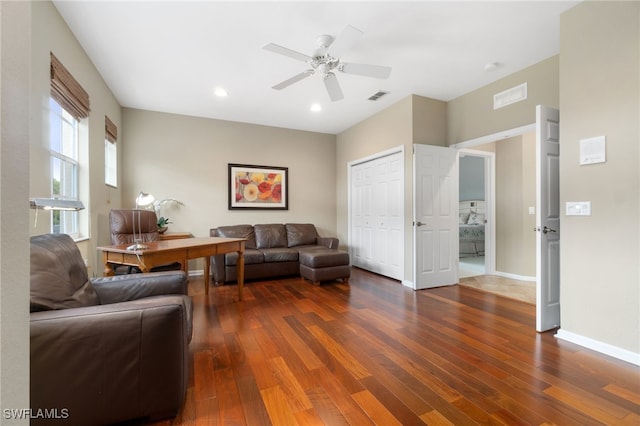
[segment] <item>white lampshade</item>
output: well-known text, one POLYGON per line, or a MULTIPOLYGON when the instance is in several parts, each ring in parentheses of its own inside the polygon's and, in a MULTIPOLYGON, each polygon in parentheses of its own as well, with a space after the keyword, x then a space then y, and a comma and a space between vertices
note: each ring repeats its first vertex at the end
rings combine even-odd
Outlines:
POLYGON ((152 194, 146 193, 141 191, 136 198, 136 208, 139 207, 144 207, 149 205, 153 203, 155 199, 155 198, 152 194))

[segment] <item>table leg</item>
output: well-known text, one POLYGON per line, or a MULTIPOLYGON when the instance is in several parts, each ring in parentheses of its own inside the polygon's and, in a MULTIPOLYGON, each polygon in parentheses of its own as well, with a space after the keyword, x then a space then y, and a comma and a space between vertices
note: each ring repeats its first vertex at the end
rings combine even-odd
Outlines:
POLYGON ((140 256, 138 256, 138 260, 139 260, 138 264, 138 268, 140 269, 142 273, 147 273, 151 272, 151 267, 149 267, 145 264, 144 259, 144 257, 140 256))
POLYGON ((115 273, 111 264, 107 261, 108 257, 107 253, 103 251, 103 259, 104 267, 103 276, 113 276, 115 273))
POLYGON ((205 293, 207 296, 209 292, 210 272, 210 256, 207 256, 203 259, 205 260, 204 271, 204 277, 205 293))
POLYGON ((244 263, 245 263, 244 259, 243 250, 238 251, 237 268, 238 297, 241 302, 243 295, 242 297, 243 292, 244 280, 244 263))
POLYGON ((108 276, 113 276, 115 275, 115 271, 114 270, 110 264, 106 264, 108 265, 105 265, 105 268, 103 272, 103 276, 110 277, 108 276))

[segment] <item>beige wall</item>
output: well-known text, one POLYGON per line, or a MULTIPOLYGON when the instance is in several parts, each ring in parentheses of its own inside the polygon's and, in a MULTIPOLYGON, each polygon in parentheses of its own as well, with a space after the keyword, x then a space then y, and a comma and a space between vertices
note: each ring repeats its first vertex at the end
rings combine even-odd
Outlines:
POLYGON ((405 160, 404 165, 405 169, 404 194, 405 206, 405 245, 405 250, 404 281, 412 281, 413 277, 413 229, 412 225, 413 207, 413 180, 412 147, 414 143, 431 144, 445 146, 445 130, 446 102, 413 95, 402 100, 347 130, 337 136, 337 183, 336 189, 337 203, 337 233, 344 245, 348 242, 348 163, 397 147, 403 147, 405 160))
POLYGON ((533 231, 536 224, 536 214, 529 214, 529 207, 533 207, 537 212, 536 199, 536 134, 533 132, 522 135, 523 154, 522 167, 523 184, 522 191, 522 199, 520 215, 522 219, 521 239, 522 243, 522 268, 519 274, 528 277, 536 277, 536 233, 533 231))
POLYGON ((184 207, 163 209, 162 215, 170 217, 169 231, 187 231, 196 236, 209 236, 209 229, 220 225, 297 222, 314 223, 322 236, 334 236, 336 232, 336 161, 336 137, 332 135, 218 120, 124 108, 122 145, 123 163, 123 207, 134 207, 135 198, 140 191, 150 192, 158 199, 174 198, 184 203, 184 207), (288 167, 289 210, 228 210, 228 167, 230 163, 288 167))
MULTIPOLYGON (((120 189, 114 189, 104 185, 104 156, 105 114, 122 130, 121 113, 119 104, 51 2, 32 2, 31 86, 31 109, 32 113, 30 155, 30 196, 50 196, 48 105, 50 94, 50 77, 49 72, 50 52, 54 53, 75 78, 89 94, 91 111, 89 117, 81 121, 80 136, 84 142, 82 149, 91 167, 81 171, 80 182, 81 197, 87 209, 81 212, 81 219, 89 222, 89 232, 88 239, 79 243, 83 255, 88 261, 93 273, 101 275, 102 268, 98 259, 97 244, 109 244, 109 235, 104 228, 105 220, 111 207, 120 205, 120 189)), ((30 231, 31 235, 47 233, 50 229, 50 216, 38 211, 37 228, 32 227, 35 222, 35 213, 31 210, 30 215, 31 224, 30 231)))
POLYGON ((528 215, 528 206, 535 206, 535 134, 529 134, 495 142, 496 164, 496 272, 528 277, 536 277, 536 244, 533 229, 535 225, 535 215, 528 215))
POLYGON ((640 2, 585 2, 564 13, 561 18, 560 83, 561 150, 560 177, 561 207, 568 201, 591 201, 592 215, 585 217, 561 215, 561 321, 563 330, 640 354, 640 166, 640 2), (585 166, 579 165, 579 139, 605 135, 607 162, 585 166))
MULTIPOLYGON (((29 159, 29 81, 31 33, 31 2, 5 2, 0 2, 0 191, 0 334, 0 408, 29 408, 29 285, 29 223, 27 214, 29 159)), ((3 419, 1 424, 29 424, 28 420, 3 419)))
POLYGON ((515 273, 520 270, 521 253, 519 237, 521 233, 522 226, 520 213, 522 203, 521 190, 523 185, 521 172, 522 168, 522 145, 518 138, 518 142, 509 139, 496 144, 496 270, 507 273, 515 273))
POLYGON ((452 100, 447 105, 447 146, 535 123, 535 107, 539 104, 557 108, 559 104, 558 91, 558 75, 559 60, 558 56, 554 56, 474 91, 452 100), (526 82, 528 86, 528 99, 496 110, 493 109, 493 95, 526 82))
POLYGON ((440 146, 447 146, 447 130, 445 125, 447 114, 446 103, 421 96, 412 95, 412 125, 413 131, 412 140, 414 144, 424 144, 440 146))

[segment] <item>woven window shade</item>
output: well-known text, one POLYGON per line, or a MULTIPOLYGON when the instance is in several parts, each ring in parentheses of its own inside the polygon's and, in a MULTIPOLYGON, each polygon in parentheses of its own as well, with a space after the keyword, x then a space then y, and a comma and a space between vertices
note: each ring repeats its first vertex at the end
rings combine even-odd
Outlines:
POLYGON ((113 143, 117 142, 117 127, 106 115, 105 118, 105 138, 109 141, 113 143))
POLYGON ((50 53, 51 63, 50 67, 51 87, 51 95, 63 108, 78 120, 88 117, 90 110, 89 95, 55 56, 53 53, 50 53))

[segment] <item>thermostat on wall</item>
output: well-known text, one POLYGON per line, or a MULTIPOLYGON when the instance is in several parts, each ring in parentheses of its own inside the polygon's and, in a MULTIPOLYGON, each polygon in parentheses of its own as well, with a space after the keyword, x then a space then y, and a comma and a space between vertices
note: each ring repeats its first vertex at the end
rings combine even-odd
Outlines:
POLYGON ((598 163, 606 162, 606 136, 599 136, 580 140, 580 165, 584 165, 598 163))

